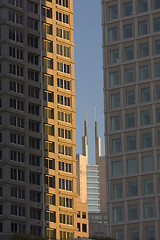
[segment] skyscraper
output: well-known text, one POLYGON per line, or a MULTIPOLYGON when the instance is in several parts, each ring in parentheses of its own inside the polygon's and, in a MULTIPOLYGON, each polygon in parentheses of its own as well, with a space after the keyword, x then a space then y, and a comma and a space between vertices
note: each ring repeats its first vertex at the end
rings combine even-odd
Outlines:
POLYGON ((74 55, 73 24, 73 0, 0 0, 0 37, 0 239, 6 239, 7 234, 15 232, 26 233, 38 236, 45 236, 49 239, 63 239, 76 237, 77 226, 76 189, 76 167, 75 134, 75 100, 74 55))
POLYGON ((108 212, 109 234, 119 240, 135 240, 139 239, 152 240, 160 239, 160 138, 160 0, 102 0, 102 18, 103 40, 103 59, 104 81, 104 92, 105 134, 105 147, 107 166, 107 202, 108 212))

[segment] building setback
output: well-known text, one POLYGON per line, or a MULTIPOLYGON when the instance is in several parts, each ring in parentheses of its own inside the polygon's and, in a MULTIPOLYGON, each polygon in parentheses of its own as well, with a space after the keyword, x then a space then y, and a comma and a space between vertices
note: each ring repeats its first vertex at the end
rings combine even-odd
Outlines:
POLYGON ((73 0, 27 0, 0 0, 0 47, 0 239, 5 239, 8 234, 16 232, 25 233, 38 236, 43 236, 49 239, 67 239, 77 237, 77 199, 76 163, 75 136, 75 94, 74 61, 73 18, 73 0))
POLYGON ((160 0, 102 0, 103 55, 104 87, 105 139, 105 147, 107 166, 107 202, 109 231, 109 235, 119 240, 138 240, 136 239, 155 240, 160 239, 160 0))

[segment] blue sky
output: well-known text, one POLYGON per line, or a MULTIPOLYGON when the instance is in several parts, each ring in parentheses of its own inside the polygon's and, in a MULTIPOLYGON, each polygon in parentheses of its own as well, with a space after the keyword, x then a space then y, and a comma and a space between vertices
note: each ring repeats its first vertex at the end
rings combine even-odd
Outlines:
POLYGON ((103 111, 104 107, 103 100, 103 90, 102 55, 102 41, 101 18, 101 0, 74 0, 74 10, 75 44, 75 59, 76 63, 75 67, 76 87, 76 112, 76 124, 77 128, 76 135, 77 149, 77 153, 81 153, 81 139, 84 134, 83 128, 86 115, 86 108, 87 110, 88 132, 89 156, 89 164, 95 163, 95 159, 94 134, 94 109, 96 106, 96 118, 98 122, 99 130, 99 135, 101 138, 103 151, 102 152, 103 155, 104 151, 104 118, 103 111))

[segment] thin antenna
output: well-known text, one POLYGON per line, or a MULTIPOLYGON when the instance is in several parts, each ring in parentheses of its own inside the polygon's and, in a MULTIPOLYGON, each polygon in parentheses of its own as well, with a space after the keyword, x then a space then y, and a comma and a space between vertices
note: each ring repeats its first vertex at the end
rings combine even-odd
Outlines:
POLYGON ((86 123, 87 121, 87 105, 86 107, 86 123))
POLYGON ((96 106, 95 108, 95 122, 96 120, 96 106))

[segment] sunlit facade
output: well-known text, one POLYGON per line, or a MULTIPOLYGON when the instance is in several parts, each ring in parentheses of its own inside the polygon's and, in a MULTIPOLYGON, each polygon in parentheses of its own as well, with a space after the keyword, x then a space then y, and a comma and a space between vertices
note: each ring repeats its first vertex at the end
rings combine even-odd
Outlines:
POLYGON ((77 235, 77 200, 75 133, 75 94, 74 61, 73 16, 73 0, 0 0, 0 47, 0 239, 6 239, 7 234, 18 232, 20 233, 46 237, 48 239, 64 239, 75 238, 77 235))

